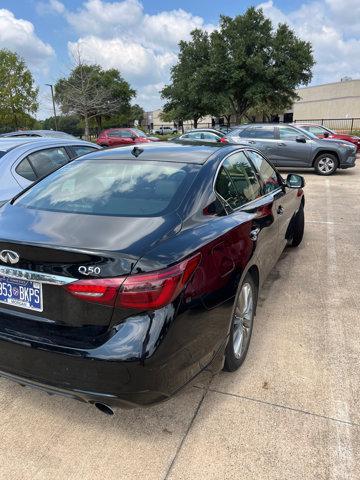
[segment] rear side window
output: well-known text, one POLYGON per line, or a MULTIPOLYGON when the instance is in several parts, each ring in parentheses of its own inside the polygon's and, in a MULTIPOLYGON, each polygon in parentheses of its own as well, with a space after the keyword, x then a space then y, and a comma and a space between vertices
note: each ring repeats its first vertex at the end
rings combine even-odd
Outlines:
POLYGON ((184 197, 199 168, 198 166, 161 162, 143 162, 134 160, 88 160, 84 159, 71 162, 60 170, 47 177, 33 187, 19 198, 19 203, 30 208, 52 211, 109 216, 132 216, 136 217, 161 215, 176 208, 184 197))
POLYGON ((196 139, 200 139, 204 138, 202 136, 202 132, 191 132, 187 134, 187 138, 195 139, 198 140, 196 139))
POLYGON ((237 152, 229 157, 224 161, 215 184, 216 191, 224 198, 233 209, 238 208, 247 203, 261 196, 261 186, 257 178, 256 173, 244 152, 237 152), (224 192, 227 187, 229 201, 222 192, 224 192), (225 174, 226 174, 231 183, 226 184, 226 180, 225 174))
POLYGON ((239 137, 248 138, 269 139, 274 139, 274 131, 275 131, 273 126, 257 126, 255 127, 251 127, 246 129, 239 132, 239 137))
MULTIPOLYGON (((309 126, 305 129, 316 135, 324 135, 326 133, 330 133, 325 129, 320 127, 314 126, 309 126)), ((302 127, 303 129, 305 128, 303 127, 302 127)))
POLYGON ((232 209, 237 209, 240 205, 238 195, 235 187, 232 181, 225 168, 222 166, 218 174, 215 185, 215 190, 222 198, 232 209))
POLYGON ((88 146, 71 146, 72 151, 73 149, 74 154, 73 158, 75 158, 84 155, 88 153, 93 152, 98 149, 88 146))
POLYGON ((220 138, 221 137, 216 135, 216 134, 209 132, 203 132, 202 137, 203 139, 213 141, 215 142, 219 140, 220 138))
POLYGON ((119 131, 119 135, 117 135, 123 138, 130 138, 134 136, 134 134, 133 133, 129 131, 123 130, 124 131, 119 131))
POLYGON ((246 152, 255 166, 259 173, 260 177, 264 184, 264 194, 270 193, 274 190, 278 189, 280 186, 280 182, 278 176, 276 172, 273 168, 261 155, 254 151, 250 151, 246 152))
POLYGON ((27 158, 26 158, 20 162, 15 169, 16 173, 26 179, 30 181, 35 181, 37 178, 35 173, 27 158))
POLYGON ((116 130, 112 131, 107 132, 107 136, 110 137, 120 137, 120 131, 116 130))
POLYGON ((27 158, 35 172, 38 178, 45 176, 62 166, 69 162, 69 158, 64 148, 60 147, 58 148, 54 148, 41 150, 37 152, 30 154, 27 158))

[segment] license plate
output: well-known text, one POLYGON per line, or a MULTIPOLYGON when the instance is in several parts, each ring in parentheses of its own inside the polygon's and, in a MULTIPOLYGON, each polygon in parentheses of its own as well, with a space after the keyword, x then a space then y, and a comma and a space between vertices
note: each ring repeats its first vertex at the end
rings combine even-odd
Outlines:
POLYGON ((43 310, 42 287, 41 283, 23 279, 12 278, 0 275, 0 303, 31 310, 42 312, 43 310))

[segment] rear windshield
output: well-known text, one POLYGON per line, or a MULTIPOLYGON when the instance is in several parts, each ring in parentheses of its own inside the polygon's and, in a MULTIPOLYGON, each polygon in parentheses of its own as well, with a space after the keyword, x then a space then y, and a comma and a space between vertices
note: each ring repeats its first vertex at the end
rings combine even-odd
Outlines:
POLYGON ((158 216, 177 208, 187 191, 198 170, 199 166, 172 163, 131 160, 104 160, 98 159, 78 160, 70 163, 48 176, 21 195, 15 203, 32 209, 83 214, 110 216, 132 216, 136 217, 151 216, 158 216))

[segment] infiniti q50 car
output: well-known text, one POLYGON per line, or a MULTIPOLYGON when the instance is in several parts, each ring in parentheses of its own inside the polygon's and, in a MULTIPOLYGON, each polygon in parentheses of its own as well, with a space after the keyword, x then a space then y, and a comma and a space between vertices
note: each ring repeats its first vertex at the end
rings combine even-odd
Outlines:
POLYGON ((111 405, 130 407, 147 405, 167 399, 204 369, 234 371, 242 364, 248 351, 259 292, 264 281, 286 245, 298 246, 302 239, 304 228, 304 178, 291 173, 285 181, 259 151, 250 147, 185 145, 166 143, 156 143, 95 152, 76 159, 30 187, 0 208, 0 374, 25 385, 30 385, 92 403, 105 411, 111 405))

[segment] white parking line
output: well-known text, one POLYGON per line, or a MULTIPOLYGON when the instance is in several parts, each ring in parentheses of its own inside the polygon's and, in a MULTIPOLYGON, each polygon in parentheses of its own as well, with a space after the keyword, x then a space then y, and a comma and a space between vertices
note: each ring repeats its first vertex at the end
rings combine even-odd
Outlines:
MULTIPOLYGON (((332 220, 334 212, 331 195, 331 187, 330 180, 326 179, 325 185, 326 187, 327 219, 326 223, 327 227, 327 285, 325 298, 327 325, 330 333, 326 336, 328 343, 328 347, 331 352, 333 357, 337 359, 337 364, 332 364, 331 373, 331 381, 337 379, 341 380, 341 386, 342 398, 335 394, 333 386, 329 386, 330 389, 331 401, 334 407, 332 414, 335 418, 340 418, 346 422, 350 422, 348 400, 350 393, 350 387, 345 355, 346 345, 344 330, 341 317, 339 318, 334 309, 339 308, 341 299, 339 294, 340 290, 338 280, 338 269, 335 234, 334 229, 335 222, 332 220)), ((330 454, 331 462, 331 479, 340 480, 350 478, 353 467, 353 453, 351 431, 350 425, 341 425, 335 422, 332 427, 335 429, 336 441, 336 451, 335 456, 330 454)))

